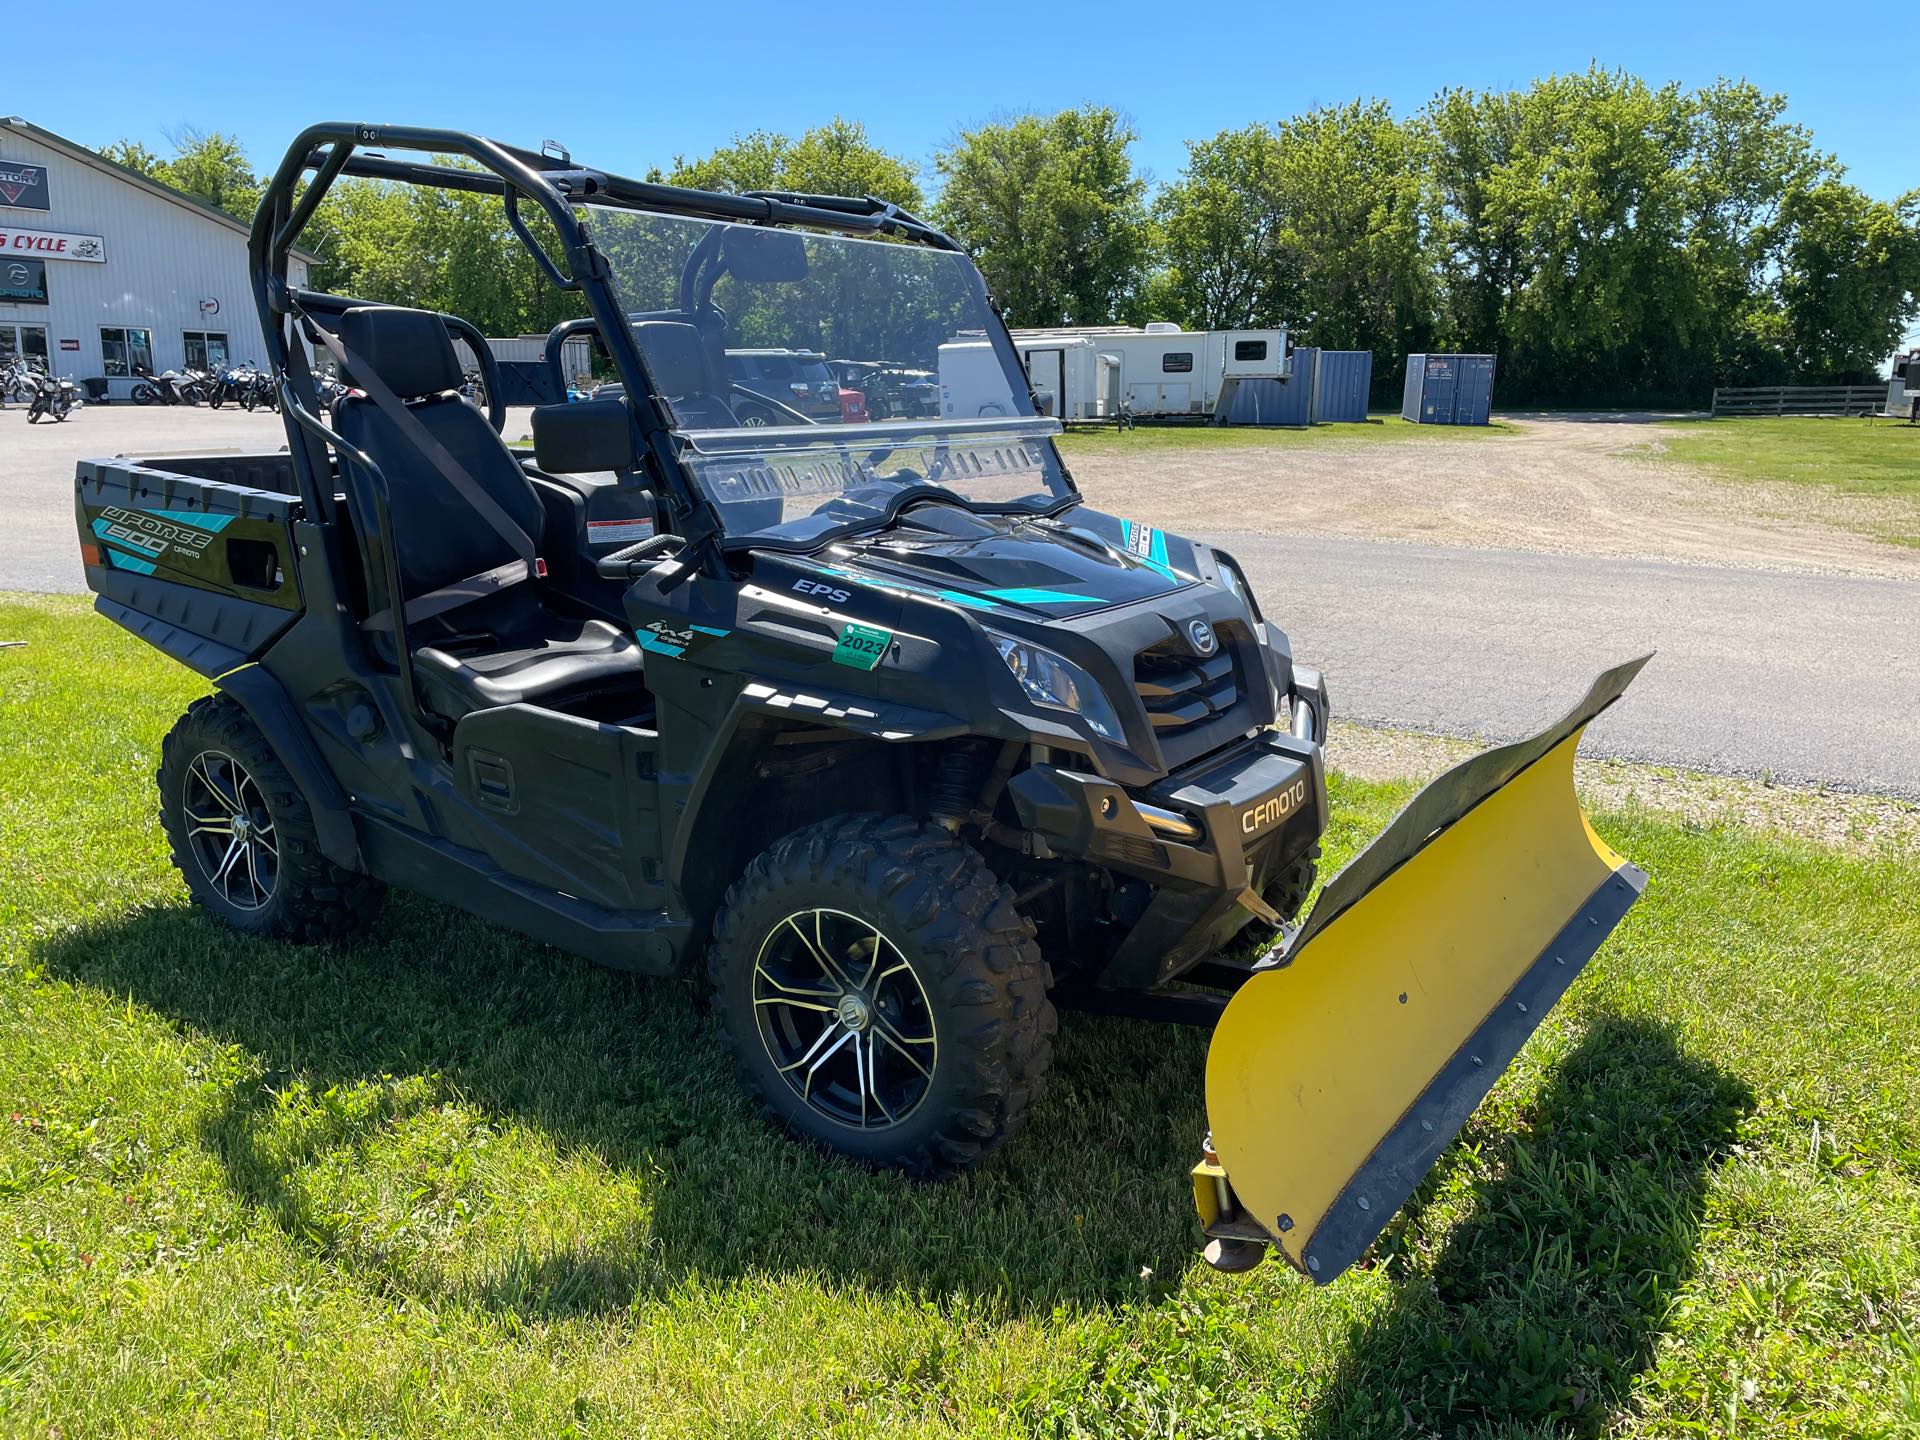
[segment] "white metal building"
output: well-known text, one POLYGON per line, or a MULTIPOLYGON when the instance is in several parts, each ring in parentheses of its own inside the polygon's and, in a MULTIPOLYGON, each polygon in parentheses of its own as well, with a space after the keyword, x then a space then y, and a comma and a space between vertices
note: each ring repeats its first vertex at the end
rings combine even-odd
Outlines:
MULTIPOLYGON (((52 373, 84 381, 104 378, 109 398, 127 398, 135 373, 265 359, 247 265, 247 225, 18 117, 0 117, 0 354, 21 353, 45 360, 52 373)), ((296 251, 288 278, 303 286, 310 256, 296 251)))

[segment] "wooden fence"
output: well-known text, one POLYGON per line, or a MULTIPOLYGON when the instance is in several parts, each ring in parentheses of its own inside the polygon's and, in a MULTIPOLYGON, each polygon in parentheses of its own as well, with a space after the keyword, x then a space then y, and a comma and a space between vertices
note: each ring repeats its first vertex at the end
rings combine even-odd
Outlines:
POLYGON ((1881 383, 1873 385, 1749 387, 1741 388, 1716 388, 1713 393, 1712 412, 1714 416, 1857 415, 1879 413, 1886 403, 1887 385, 1881 383))

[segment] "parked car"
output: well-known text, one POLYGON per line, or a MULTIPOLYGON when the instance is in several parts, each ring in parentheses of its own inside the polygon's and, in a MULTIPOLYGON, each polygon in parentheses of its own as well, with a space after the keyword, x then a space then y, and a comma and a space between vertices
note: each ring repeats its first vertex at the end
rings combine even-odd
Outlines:
POLYGON ((931 418, 939 415, 939 391, 937 379, 932 372, 870 360, 834 360, 827 363, 843 388, 857 390, 862 395, 867 418, 877 421, 898 418, 931 418))
MULTIPOLYGON (((842 387, 827 364, 825 356, 817 352, 786 349, 729 349, 726 353, 728 377, 735 386, 784 405, 817 422, 841 422, 847 418, 840 394, 842 387)), ((766 418, 756 421, 747 404, 735 403, 743 423, 781 423, 778 419, 766 418)))

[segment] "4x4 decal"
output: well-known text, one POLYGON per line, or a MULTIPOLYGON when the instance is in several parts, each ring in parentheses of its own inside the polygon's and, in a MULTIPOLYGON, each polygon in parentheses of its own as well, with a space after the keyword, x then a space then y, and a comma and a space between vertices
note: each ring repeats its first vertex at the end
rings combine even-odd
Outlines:
POLYGON ((696 653, 714 640, 730 634, 729 630, 694 624, 681 628, 656 619, 634 632, 643 650, 675 658, 683 658, 690 653, 696 653))

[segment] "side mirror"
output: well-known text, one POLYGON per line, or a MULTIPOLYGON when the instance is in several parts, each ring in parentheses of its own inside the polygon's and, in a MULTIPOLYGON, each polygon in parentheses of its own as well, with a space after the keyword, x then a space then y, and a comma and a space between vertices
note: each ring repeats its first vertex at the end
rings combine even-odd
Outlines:
POLYGON ((609 398, 536 407, 532 413, 535 463, 543 470, 558 474, 628 471, 637 467, 628 413, 623 399, 609 398))

